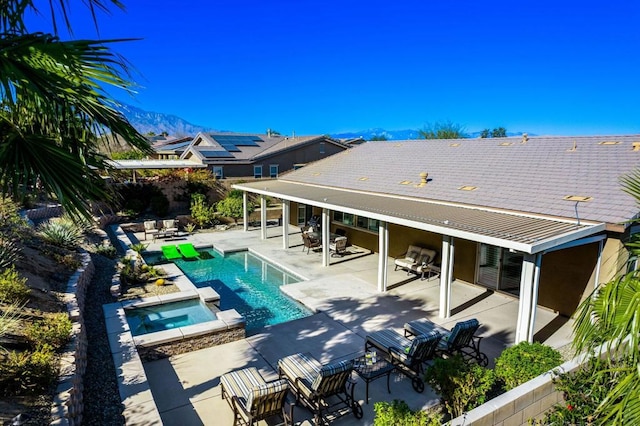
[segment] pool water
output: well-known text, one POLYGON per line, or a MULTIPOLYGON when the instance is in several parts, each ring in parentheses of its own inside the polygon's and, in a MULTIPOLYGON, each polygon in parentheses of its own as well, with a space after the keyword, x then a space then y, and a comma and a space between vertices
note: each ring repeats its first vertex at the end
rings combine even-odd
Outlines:
POLYGON ((266 326, 273 325, 309 316, 312 312, 280 291, 279 287, 283 285, 302 281, 302 279, 279 268, 268 261, 247 251, 236 252, 223 255, 215 251, 207 251, 211 258, 194 261, 176 260, 175 263, 197 287, 211 286, 220 296, 220 310, 235 309, 244 317, 246 322, 246 332, 250 334, 266 326))
POLYGON ((184 301, 174 302, 146 307, 132 308, 124 310, 132 335, 136 336, 149 333, 181 327, 198 323, 215 320, 217 316, 198 299, 192 299, 184 301))

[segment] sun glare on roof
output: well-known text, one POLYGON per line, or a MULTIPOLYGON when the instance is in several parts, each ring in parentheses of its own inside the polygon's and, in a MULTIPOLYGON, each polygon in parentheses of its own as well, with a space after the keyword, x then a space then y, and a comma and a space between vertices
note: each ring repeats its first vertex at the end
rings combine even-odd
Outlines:
POLYGON ((588 196, 568 195, 564 197, 563 196, 563 200, 569 201, 582 202, 587 202, 592 200, 594 198, 589 196, 588 196))

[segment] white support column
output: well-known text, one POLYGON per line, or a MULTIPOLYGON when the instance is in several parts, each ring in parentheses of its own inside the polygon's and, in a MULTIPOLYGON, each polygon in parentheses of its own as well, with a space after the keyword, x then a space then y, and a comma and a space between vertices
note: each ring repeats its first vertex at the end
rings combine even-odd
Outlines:
POLYGON ((322 240, 322 264, 324 267, 328 267, 330 263, 330 253, 329 249, 330 239, 330 224, 329 217, 330 211, 324 207, 322 210, 321 224, 322 232, 321 238, 322 240))
POLYGON ((378 276, 378 292, 387 292, 388 276, 388 241, 389 235, 387 223, 386 221, 379 221, 379 253, 378 276))
POLYGON ((267 216, 266 201, 266 197, 265 195, 261 195, 260 201, 261 201, 260 205, 261 211, 260 210, 261 218, 261 239, 265 240, 266 238, 267 240, 267 216))
POLYGON ((454 241, 453 237, 443 235, 443 242, 441 259, 440 284, 440 292, 439 315, 440 318, 448 318, 451 314, 451 290, 453 278, 454 245, 454 241))
POLYGON ((604 247, 604 240, 600 240, 599 242, 598 249, 598 253, 594 282, 594 289, 598 288, 600 279, 600 275, 602 259, 603 245, 604 247))
POLYGON ((248 210, 248 195, 247 191, 243 191, 243 231, 246 232, 248 231, 248 217, 249 219, 248 210))
POLYGON ((290 212, 290 200, 283 200, 282 205, 282 221, 283 243, 283 249, 289 249, 289 234, 290 212))
POLYGON ((520 289, 519 309, 517 322, 515 344, 524 341, 533 342, 534 329, 539 285, 540 269, 542 254, 531 255, 525 253, 523 261, 520 289))

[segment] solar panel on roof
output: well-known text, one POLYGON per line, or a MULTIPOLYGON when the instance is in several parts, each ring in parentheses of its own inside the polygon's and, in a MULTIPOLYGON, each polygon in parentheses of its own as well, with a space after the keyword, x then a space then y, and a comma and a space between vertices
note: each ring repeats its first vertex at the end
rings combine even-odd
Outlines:
POLYGON ((252 136, 242 135, 243 136, 235 135, 211 135, 215 140, 222 145, 232 144, 236 146, 259 146, 256 142, 262 142, 262 139, 256 136, 252 136))
POLYGON ((220 145, 226 150, 230 152, 239 152, 241 151, 236 145, 232 144, 221 143, 220 145))
POLYGON ((207 158, 232 158, 233 156, 230 152, 226 151, 200 151, 201 154, 207 158))

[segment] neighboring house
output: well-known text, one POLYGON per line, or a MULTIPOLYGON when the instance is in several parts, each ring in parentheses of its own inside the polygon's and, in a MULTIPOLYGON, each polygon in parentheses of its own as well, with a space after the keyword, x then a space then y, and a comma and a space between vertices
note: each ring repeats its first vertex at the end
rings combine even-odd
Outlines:
MULTIPOLYGON (((566 316, 572 315, 579 304, 600 283, 606 282, 630 266, 623 243, 634 229, 628 221, 637 217, 639 210, 634 199, 622 190, 620 179, 640 166, 640 135, 572 137, 526 137, 518 138, 389 141, 366 143, 291 173, 277 181, 234 185, 236 189, 284 200, 283 217, 295 225, 306 223, 312 215, 323 215, 324 230, 346 229, 349 242, 373 250, 386 258, 399 256, 411 244, 436 249, 439 253, 436 263, 440 266, 440 317, 451 315, 450 293, 453 280, 471 283, 520 298, 519 318, 513 319, 516 330, 516 342, 533 339, 536 306, 546 307, 566 316)), ((388 262, 379 262, 378 289, 386 292, 388 262)), ((323 265, 329 265, 327 250, 323 255, 323 265)))
POLYGON ((186 137, 178 137, 157 135, 149 138, 151 146, 155 152, 151 157, 153 159, 163 160, 174 159, 179 159, 181 155, 190 144, 193 138, 188 136, 186 137))
POLYGON ((230 133, 207 133, 198 133, 180 156, 180 160, 186 160, 206 165, 219 178, 235 177, 272 178, 277 178, 281 173, 299 168, 307 164, 346 150, 349 146, 326 136, 313 136, 291 137, 284 136, 230 133))

